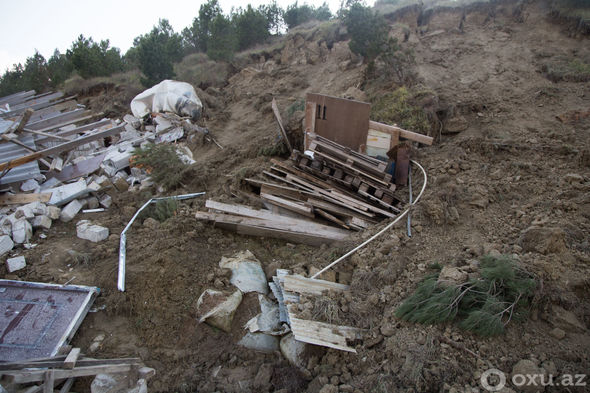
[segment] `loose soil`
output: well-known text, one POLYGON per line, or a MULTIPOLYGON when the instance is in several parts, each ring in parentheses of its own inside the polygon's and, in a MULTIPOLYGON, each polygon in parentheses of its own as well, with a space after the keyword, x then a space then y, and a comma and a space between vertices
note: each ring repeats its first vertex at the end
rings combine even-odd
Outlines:
MULTIPOLYGON (((248 249, 260 260, 269 277, 278 267, 306 275, 311 267, 321 268, 383 227, 384 223, 354 236, 344 245, 316 248, 270 239, 240 236, 195 220, 193 212, 204 207, 204 198, 181 203, 176 215, 154 228, 135 223, 128 235, 126 292, 116 291, 119 234, 136 210, 151 196, 143 191, 114 194, 114 205, 106 212, 84 216, 110 228, 111 237, 98 245, 76 238, 75 223, 55 223, 46 239, 36 239, 37 247, 22 252, 27 260, 27 268, 10 277, 35 281, 96 285, 102 290, 95 304, 99 311, 88 314, 72 343, 86 351, 96 335, 107 336, 94 357, 138 356, 158 373, 149 383, 151 391, 290 391, 429 392, 481 390, 479 375, 492 366, 509 374, 520 359, 532 359, 555 375, 587 373, 590 368, 590 273, 590 118, 581 116, 557 118, 573 111, 584 113, 590 107, 589 82, 550 81, 542 70, 546 63, 563 57, 590 61, 590 42, 587 36, 572 36, 570 27, 550 18, 542 2, 520 2, 525 17, 515 17, 516 2, 494 3, 463 9, 445 9, 432 13, 426 21, 415 7, 389 16, 394 37, 409 28, 408 40, 400 45, 414 54, 412 89, 427 89, 436 102, 425 103, 436 116, 432 133, 438 140, 432 147, 415 149, 412 156, 425 166, 429 176, 427 192, 412 214, 412 238, 407 238, 404 225, 397 226, 335 269, 352 277, 351 293, 338 305, 345 321, 368 330, 365 343, 357 345, 357 354, 328 350, 310 360, 306 371, 297 370, 278 354, 260 354, 235 345, 244 334, 243 323, 259 312, 256 296, 245 296, 228 333, 197 322, 195 304, 207 287, 231 291, 227 273, 217 268, 220 258, 248 249), (538 296, 527 321, 511 323, 502 337, 480 338, 450 325, 423 326, 399 321, 392 313, 429 272, 430 263, 458 266, 489 252, 511 254, 539 280, 538 296), (532 225, 544 227, 560 240, 548 250, 522 241, 523 233, 532 225), (587 330, 565 329, 565 338, 559 340, 549 333, 557 326, 556 305, 572 312, 587 330), (448 343, 449 339, 475 353, 478 357, 448 343), (446 133, 458 123, 460 132, 446 133)), ((197 163, 179 193, 207 191, 206 198, 252 204, 242 180, 270 166, 269 157, 259 155, 260 149, 275 144, 278 136, 269 101, 276 97, 295 140, 301 126, 302 112, 295 109, 307 91, 363 99, 363 88, 371 97, 395 88, 395 82, 377 87, 365 79, 366 68, 348 49, 347 42, 323 37, 319 27, 290 33, 283 48, 251 54, 248 66, 230 77, 225 87, 203 92, 221 105, 207 108, 204 122, 224 149, 209 143, 189 143, 197 163)), ((577 391, 554 387, 545 391, 577 391)), ((544 239, 533 239, 532 244, 541 246, 544 239)))

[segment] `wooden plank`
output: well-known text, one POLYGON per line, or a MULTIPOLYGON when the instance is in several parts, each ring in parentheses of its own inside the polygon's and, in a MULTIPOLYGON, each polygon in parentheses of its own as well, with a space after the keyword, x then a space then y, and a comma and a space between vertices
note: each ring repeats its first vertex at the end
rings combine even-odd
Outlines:
MULTIPOLYGON (((83 367, 78 367, 72 370, 58 369, 53 370, 53 375, 54 379, 64 379, 78 377, 90 376, 99 374, 122 373, 127 373, 131 370, 132 364, 121 364, 119 365, 106 365, 83 367)), ((21 384, 25 383, 38 382, 44 380, 46 370, 22 370, 20 371, 9 371, 3 372, 4 376, 9 383, 21 384)))
POLYGON ((326 292, 332 291, 341 292, 348 290, 350 286, 325 280, 308 278, 298 275, 288 275, 284 277, 284 289, 288 291, 303 294, 315 295, 319 296, 326 292))
POLYGON ((314 218, 313 207, 300 203, 287 200, 287 199, 268 194, 261 193, 261 198, 271 203, 283 208, 297 213, 310 218, 314 218))
MULTIPOLYGON (((52 135, 60 136, 63 137, 82 133, 86 131, 102 127, 109 124, 112 124, 112 121, 109 119, 102 119, 102 120, 92 123, 75 128, 70 130, 66 130, 58 132, 52 135)), ((50 140, 50 138, 40 138, 35 140, 36 143, 44 143, 50 140)))
POLYGON ((268 194, 273 195, 287 197, 295 200, 306 201, 306 195, 310 195, 312 193, 305 193, 295 188, 279 186, 274 185, 270 184, 260 184, 260 193, 268 194))
POLYGON ((399 133, 399 136, 406 139, 420 143, 428 145, 432 145, 434 139, 425 135, 410 131, 397 127, 374 121, 369 121, 369 128, 394 135, 395 133, 399 133))
POLYGON ((28 155, 6 162, 0 164, 0 171, 13 168, 27 163, 47 156, 63 152, 85 144, 95 140, 103 138, 120 133, 123 130, 126 123, 124 123, 116 127, 107 130, 101 131, 84 136, 69 142, 64 143, 53 147, 42 150, 32 154, 28 155))
POLYGON ((15 131, 15 133, 22 131, 34 112, 34 110, 32 109, 27 109, 23 114, 17 127, 15 131))
POLYGON ((80 354, 80 348, 73 348, 65 359, 63 367, 67 369, 73 369, 75 366, 77 361, 80 354))
POLYGON ((52 193, 28 194, 6 194, 8 193, 0 195, 0 205, 20 204, 24 204, 37 201, 47 203, 51 198, 52 193))
POLYGON ((346 223, 329 213, 321 209, 315 207, 314 212, 316 213, 327 220, 332 222, 346 229, 350 229, 350 228, 346 223))
POLYGON ((316 106, 321 111, 315 115, 315 133, 353 150, 363 152, 366 142, 369 125, 370 104, 358 101, 317 94, 308 93, 306 97, 306 101, 315 102, 316 106))
MULTIPOLYGON (((53 358, 40 359, 21 362, 0 363, 0 373, 4 373, 6 371, 16 371, 28 368, 62 368, 66 357, 65 355, 63 356, 57 356, 53 358)), ((78 360, 76 364, 79 367, 83 367, 107 365, 130 364, 141 364, 141 358, 130 358, 108 359, 97 359, 84 357, 84 358, 78 360)))
POLYGON ((362 330, 350 327, 336 325, 320 322, 300 319, 294 316, 291 311, 292 305, 288 306, 290 323, 295 339, 299 341, 332 348, 349 352, 356 353, 356 350, 347 344, 347 339, 352 341, 362 339, 362 330))
POLYGON ((309 136, 311 133, 315 133, 316 109, 317 111, 316 103, 310 100, 306 100, 305 109, 305 119, 304 142, 304 150, 307 150, 310 142, 309 136))
POLYGON ((44 374, 44 385, 43 392, 46 393, 53 393, 55 381, 55 377, 54 376, 55 372, 52 370, 46 370, 44 374))
POLYGON ((264 228, 288 231, 292 232, 305 234, 311 236, 319 236, 335 240, 344 240, 349 236, 349 232, 345 230, 329 226, 319 224, 305 220, 297 220, 296 222, 283 216, 279 216, 280 221, 266 219, 229 215, 229 214, 205 212, 198 211, 195 216, 198 219, 202 219, 210 221, 215 221, 253 226, 264 228))
POLYGON ((293 152, 293 148, 287 136, 285 129, 284 130, 282 119, 275 98, 273 98, 271 105, 274 114, 279 126, 281 134, 289 150, 289 152, 293 152))
MULTIPOLYGON (((314 208, 318 208, 332 213, 340 216, 349 218, 356 217, 360 217, 361 215, 354 211, 346 207, 337 204, 333 202, 329 202, 325 200, 312 197, 307 198, 307 202, 311 204, 314 208)), ((364 219, 367 219, 367 216, 363 216, 364 219)))
POLYGON ((207 200, 205 206, 206 208, 218 211, 223 213, 227 213, 246 217, 263 219, 271 221, 288 221, 294 224, 310 225, 320 230, 331 230, 336 228, 305 219, 283 216, 267 210, 259 210, 251 208, 247 206, 235 204, 228 204, 211 200, 207 200))
POLYGON ((60 393, 68 393, 70 390, 75 380, 75 378, 70 378, 66 380, 59 392, 60 393))

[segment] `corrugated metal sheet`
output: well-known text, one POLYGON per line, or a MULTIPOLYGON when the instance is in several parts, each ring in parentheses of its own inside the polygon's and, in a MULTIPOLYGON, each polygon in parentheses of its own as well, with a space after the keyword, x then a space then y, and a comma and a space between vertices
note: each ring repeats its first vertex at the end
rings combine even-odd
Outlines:
MULTIPOLYGON (((37 160, 12 169, 0 179, 0 185, 5 185, 30 179, 40 177, 40 170, 37 160)), ((24 148, 9 142, 0 143, 0 163, 6 162, 29 154, 30 152, 24 148)), ((36 149, 33 136, 29 135, 20 135, 18 140, 31 148, 36 149)), ((2 133, 2 128, 5 127, 8 122, 0 123, 0 133, 2 133)))

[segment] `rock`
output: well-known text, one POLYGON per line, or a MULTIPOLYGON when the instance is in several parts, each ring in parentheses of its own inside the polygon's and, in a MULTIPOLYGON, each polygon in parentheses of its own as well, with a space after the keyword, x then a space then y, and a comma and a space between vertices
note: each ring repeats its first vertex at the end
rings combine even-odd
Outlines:
POLYGON ((28 243, 32 235, 32 226, 25 218, 18 220, 13 224, 12 229, 12 238, 14 242, 19 244, 28 243))
POLYGON ((567 250, 565 239, 565 233, 561 228, 549 227, 531 226, 524 231, 520 236, 519 243, 525 252, 537 252, 542 254, 561 253, 567 250))
POLYGON ((391 322, 385 322, 381 325, 380 330, 381 334, 384 336, 388 337, 393 336, 393 335, 395 332, 395 328, 391 322))
POLYGON ((555 338, 559 340, 565 338, 566 332, 559 328, 553 328, 555 329, 551 330, 549 334, 555 338))
POLYGON ((265 364, 262 364, 259 368, 255 378, 254 377, 253 386, 257 391, 270 391, 270 382, 272 377, 273 365, 268 363, 265 364))
POLYGON ((47 206, 47 215, 50 219, 54 220, 59 219, 61 214, 61 210, 59 207, 55 206, 47 206))
POLYGON ((19 219, 23 218, 27 219, 31 219, 35 216, 34 215, 33 211, 27 206, 25 205, 20 207, 16 210, 14 214, 15 218, 19 219))
POLYGON ((97 197, 92 196, 85 199, 87 206, 88 209, 95 209, 99 207, 99 201, 97 197))
POLYGON ((266 352, 271 353, 279 350, 279 337, 261 333, 255 333, 247 332, 245 336, 237 344, 246 348, 262 352, 266 352))
POLYGON ((47 213, 47 206, 43 203, 39 201, 35 201, 25 205, 23 207, 27 208, 35 215, 46 215, 47 213))
POLYGON ((231 332, 231 323, 236 310, 242 300, 242 291, 236 290, 233 294, 228 295, 216 290, 208 289, 202 293, 197 302, 197 316, 200 323, 205 322, 210 325, 227 332, 231 332))
POLYGON ((578 320, 574 313, 568 311, 557 305, 552 305, 552 313, 550 317, 550 322, 555 326, 567 332, 582 333, 586 331, 586 327, 578 320))
POLYGON ((579 184, 584 182, 584 177, 578 174, 574 173, 569 173, 564 176, 565 181, 571 184, 579 184))
POLYGON ((108 195, 104 195, 100 200, 99 202, 101 206, 108 209, 112 204, 112 197, 108 195))
POLYGON ((118 191, 123 192, 128 191, 129 187, 129 184, 128 184, 126 179, 122 177, 116 177, 114 181, 113 180, 113 184, 118 191))
POLYGON ((295 340, 294 336, 291 332, 281 338, 280 345, 280 350, 284 357, 293 365, 300 368, 305 368, 312 354, 308 344, 295 340))
POLYGON ((33 219, 32 224, 33 228, 37 229, 38 228, 46 229, 50 229, 52 224, 52 219, 45 215, 40 215, 42 216, 37 216, 33 219))
POLYGON ((238 253, 230 258, 223 257, 219 263, 219 266, 224 269, 230 269, 232 272, 231 283, 245 293, 250 292, 257 292, 266 295, 269 289, 264 272, 260 263, 252 253, 248 250, 238 253))
POLYGON ((123 118, 123 121, 127 123, 132 127, 135 129, 137 129, 139 128, 141 124, 141 120, 138 118, 130 114, 126 114, 123 118))
POLYGON ((512 369, 511 379, 514 385, 516 385, 520 391, 527 393, 532 393, 543 392, 545 388, 540 382, 539 376, 532 381, 527 376, 540 375, 546 375, 546 371, 543 369, 538 367, 532 360, 525 359, 519 361, 512 369))
POLYGON ((160 224, 158 221, 151 217, 149 217, 144 220, 143 225, 145 227, 152 230, 155 230, 159 228, 160 224))
POLYGON ((91 384, 91 393, 111 393, 120 392, 126 390, 128 382, 126 375, 122 374, 98 374, 94 379, 91 384))
POLYGON ((60 216, 60 220, 63 222, 68 222, 72 220, 82 208, 83 206, 81 202, 75 199, 66 205, 61 211, 60 216))
POLYGON ((443 134, 452 134, 461 132, 467 129, 469 125, 468 121, 464 117, 460 115, 450 119, 445 122, 444 127, 442 131, 443 134))
POLYGON ((77 236, 79 238, 91 241, 96 243, 104 240, 108 238, 109 234, 108 228, 93 224, 87 220, 83 220, 78 222, 76 226, 77 236))
POLYGON ((48 203, 51 205, 60 206, 64 205, 73 200, 83 197, 89 193, 90 191, 87 186, 85 179, 81 178, 78 182, 64 185, 56 188, 49 189, 45 192, 51 192, 52 194, 50 201, 48 203))
POLYGON ((330 384, 325 384, 319 391, 319 393, 338 393, 338 387, 334 385, 330 384))
POLYGON ((23 256, 17 256, 19 257, 9 258, 6 261, 6 266, 9 273, 11 273, 18 270, 22 269, 27 266, 26 265, 25 257, 23 256))
POLYGON ((14 243, 10 236, 6 235, 2 235, 1 237, 0 235, 0 256, 1 256, 12 250, 14 246, 14 243))
POLYGON ((468 277, 468 273, 456 267, 444 266, 439 275, 438 279, 438 283, 444 285, 459 285, 467 281, 468 277))

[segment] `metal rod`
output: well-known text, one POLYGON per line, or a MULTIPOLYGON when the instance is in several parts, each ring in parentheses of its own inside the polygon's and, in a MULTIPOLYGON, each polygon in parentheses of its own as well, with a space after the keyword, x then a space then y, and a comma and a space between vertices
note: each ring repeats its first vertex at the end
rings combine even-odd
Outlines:
MULTIPOLYGON (((412 172, 411 163, 410 162, 409 168, 408 179, 409 197, 409 201, 410 205, 411 205, 413 201, 412 188, 412 178, 411 176, 412 172)), ((407 218, 407 233, 408 237, 412 238, 411 225, 411 213, 408 213, 407 218)))
POLYGON ((168 199, 180 200, 191 199, 205 194, 205 192, 198 192, 200 193, 195 193, 173 196, 153 198, 147 201, 135 214, 121 233, 120 238, 119 263, 118 270, 118 287, 119 291, 123 292, 125 291, 126 253, 126 233, 129 229, 135 220, 144 209, 152 203, 163 200, 170 200, 168 199))

